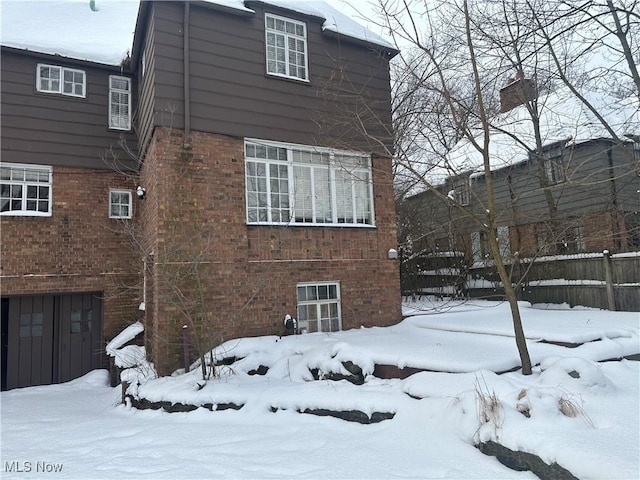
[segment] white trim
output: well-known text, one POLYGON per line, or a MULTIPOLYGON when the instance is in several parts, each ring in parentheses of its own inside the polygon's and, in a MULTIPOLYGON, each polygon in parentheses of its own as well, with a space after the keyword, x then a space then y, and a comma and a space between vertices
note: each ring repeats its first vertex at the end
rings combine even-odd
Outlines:
POLYGON ((308 333, 308 320, 301 320, 299 317, 299 306, 315 306, 316 310, 317 332, 325 332, 342 331, 341 300, 341 290, 339 281, 320 281, 318 282, 302 282, 296 284, 296 311, 298 318, 298 328, 301 333, 308 333), (323 286, 336 286, 336 298, 305 300, 299 300, 298 288, 302 287, 320 287, 323 286), (328 331, 322 330, 321 305, 331 305, 336 304, 338 326, 337 330, 333 330, 329 329, 328 331))
POLYGON ((289 149, 294 149, 307 151, 317 153, 324 153, 335 154, 358 157, 368 157, 370 160, 370 155, 354 150, 344 150, 327 147, 285 142, 281 142, 250 137, 244 137, 244 143, 253 143, 266 146, 271 146, 289 149))
MULTIPOLYGON (((20 185, 23 187, 21 196, 22 208, 19 210, 11 210, 0 212, 1 216, 19 216, 42 217, 52 217, 53 191, 52 166, 32 164, 24 164, 1 162, 0 167, 3 168, 16 169, 39 170, 43 173, 47 174, 48 178, 46 182, 41 182, 25 180, 7 180, 0 178, 0 183, 11 185, 20 185), (48 210, 45 212, 37 210, 26 210, 27 198, 27 186, 49 187, 48 193, 47 204, 48 210)), ((32 200, 38 201, 38 198, 32 200)))
MULTIPOLYGON (((133 205, 132 198, 132 193, 130 190, 122 189, 109 189, 109 203, 108 208, 109 214, 109 218, 114 219, 132 219, 132 209, 133 205), (112 194, 126 194, 128 197, 128 215, 114 215, 112 211, 112 206, 114 205, 112 201, 112 194)), ((120 206, 125 204, 118 203, 119 207, 120 206)))
POLYGON ((86 98, 86 73, 84 70, 65 67, 59 65, 55 65, 39 63, 38 62, 36 72, 36 91, 43 93, 50 93, 57 94, 79 98, 86 98), (80 73, 82 74, 82 94, 77 94, 73 92, 69 93, 64 91, 64 80, 65 72, 80 73), (50 69, 57 69, 59 72, 58 85, 58 89, 43 89, 41 85, 41 67, 46 67, 50 69))
POLYGON ((245 163, 246 223, 252 225, 279 225, 302 226, 343 227, 375 228, 375 217, 372 162, 370 155, 351 151, 343 151, 329 148, 260 140, 245 138, 245 163), (327 170, 330 184, 328 193, 332 217, 330 221, 319 222, 316 215, 319 204, 315 199, 311 204, 312 216, 308 219, 296 221, 296 213, 301 214, 301 209, 296 210, 296 188, 299 177, 294 174, 296 169, 309 169, 310 196, 314 198, 315 176, 316 170, 327 170), (362 189, 357 188, 362 182, 351 182, 350 198, 352 203, 351 210, 353 216, 350 222, 341 222, 339 216, 336 172, 346 170, 355 178, 360 173, 367 176, 366 185, 366 204, 368 211, 358 207, 358 199, 362 200, 362 189), (289 198, 287 210, 289 215, 285 221, 273 221, 271 216, 274 211, 271 207, 271 176, 269 172, 269 165, 287 165, 287 181, 289 198), (249 191, 249 170, 247 166, 249 162, 256 165, 265 165, 266 194, 267 204, 249 207, 249 193, 259 194, 257 190, 249 191), (247 147, 250 145, 257 147, 276 147, 287 151, 286 160, 251 157, 247 157, 247 147), (327 156, 326 163, 315 163, 296 160, 292 157, 294 152, 323 154, 327 156), (261 208, 267 211, 268 220, 260 220, 259 217, 252 219, 250 213, 257 213, 261 208), (353 166, 346 163, 349 157, 354 157, 353 166), (359 218, 369 222, 358 222, 359 218), (368 212, 366 218, 361 215, 368 212))
POLYGON ((308 36, 307 25, 301 21, 269 13, 265 13, 264 19, 265 33, 265 70, 267 75, 295 80, 305 82, 309 82, 310 75, 309 72, 308 47, 308 36), (269 44, 267 39, 269 33, 277 35, 282 35, 285 39, 285 64, 287 73, 283 74, 269 71, 269 44), (289 37, 303 41, 304 45, 304 60, 305 78, 290 74, 291 65, 289 61, 289 48, 288 41, 289 37), (279 20, 297 25, 302 26, 303 30, 303 36, 268 28, 267 23, 270 18, 275 20, 279 20))
POLYGON ((108 124, 110 129, 117 130, 127 131, 131 130, 131 78, 115 75, 109 75, 109 91, 108 124), (126 116, 121 114, 117 117, 126 121, 126 126, 124 127, 114 123, 113 120, 113 116, 112 112, 113 104, 111 96, 113 92, 127 95, 127 112, 126 116), (127 85, 127 89, 114 88, 112 85, 112 80, 126 81, 127 85))

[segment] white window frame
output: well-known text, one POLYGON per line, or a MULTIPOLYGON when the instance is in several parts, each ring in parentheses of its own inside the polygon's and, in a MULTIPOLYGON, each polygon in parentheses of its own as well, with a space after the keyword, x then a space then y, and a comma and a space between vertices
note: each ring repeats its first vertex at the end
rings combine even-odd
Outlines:
POLYGON ((246 220, 248 224, 263 225, 299 225, 306 226, 375 227, 375 218, 371 156, 356 152, 337 151, 332 149, 250 139, 245 139, 246 220), (306 178, 309 190, 301 190, 300 186, 306 178), (264 175, 253 174, 259 166, 264 175), (266 152, 265 157, 258 155, 257 151, 266 152), (256 151, 255 155, 250 154, 252 150, 256 151))
POLYGON ((52 93, 81 98, 86 98, 86 72, 83 70, 64 67, 57 65, 44 64, 38 63, 37 65, 36 80, 36 90, 43 93, 52 93), (43 77, 42 76, 42 68, 47 68, 53 71, 58 71, 58 84, 56 89, 50 84, 45 88, 42 84, 43 77), (71 81, 72 89, 70 92, 65 90, 65 73, 78 74, 82 74, 82 82, 75 82, 75 80, 71 81), (79 85, 82 84, 82 93, 80 94, 75 93, 74 85, 79 85))
POLYGON ((114 219, 132 219, 132 193, 130 190, 120 189, 110 189, 109 194, 109 218, 114 219), (114 213, 114 205, 115 206, 121 207, 125 204, 128 208, 128 215, 123 215, 119 213, 118 214, 114 213), (117 202, 114 203, 114 194, 119 195, 125 195, 127 199, 127 203, 117 202))
POLYGON ((307 27, 304 22, 299 21, 267 13, 265 15, 265 52, 266 72, 270 75, 308 82, 309 80, 307 27), (299 55, 303 55, 302 63, 292 63, 292 56, 295 56, 299 61, 299 55), (303 51, 292 49, 292 42, 297 47, 299 43, 302 43, 303 51), (284 59, 278 61, 277 57, 278 51, 284 52, 284 59), (284 64, 285 72, 279 72, 278 70, 278 64, 284 64), (304 68, 304 75, 299 75, 298 68, 304 68), (284 31, 278 28, 279 27, 284 27, 284 31), (280 45, 276 44, 280 39, 280 45))
POLYGON ((340 282, 335 281, 321 282, 298 283, 296 288, 297 302, 297 315, 298 329, 299 333, 327 332, 342 331, 341 302, 340 282), (301 314, 303 309, 313 308, 315 305, 315 319, 310 320, 307 316, 301 314), (315 290, 316 292, 315 298, 308 299, 308 298, 301 299, 301 290, 307 292, 315 290), (328 329, 323 329, 323 319, 328 325, 328 329), (332 321, 336 322, 337 329, 332 328, 332 321), (335 292, 335 297, 331 296, 332 286, 335 292), (333 306, 335 315, 331 316, 331 310, 333 306), (313 321, 318 323, 314 326, 313 321), (326 295, 321 294, 326 291, 326 295), (322 296, 326 298, 319 298, 322 296))
POLYGON ((20 209, 1 211, 0 216, 35 216, 48 217, 52 215, 52 167, 40 165, 4 163, 0 165, 0 195, 9 194, 0 198, 0 202, 4 207, 4 202, 8 200, 10 209, 13 202, 20 202, 20 209), (47 211, 39 210, 40 202, 47 200, 47 211), (40 195, 45 192, 41 190, 46 187, 46 197, 40 195), (34 202, 36 209, 28 209, 34 202), (30 196, 35 189, 36 197, 30 196), (18 196, 17 187, 21 188, 18 196), (30 178, 26 177, 28 173, 30 178))
POLYGON ((114 75, 109 75, 109 129, 128 131, 131 129, 131 78, 114 75), (125 81, 127 85, 126 89, 113 87, 113 81, 125 81), (119 113, 121 114, 114 113, 114 109, 118 106, 122 107, 126 105, 126 114, 119 113), (114 101, 114 94, 118 96, 125 96, 126 100, 126 103, 121 101, 114 101))

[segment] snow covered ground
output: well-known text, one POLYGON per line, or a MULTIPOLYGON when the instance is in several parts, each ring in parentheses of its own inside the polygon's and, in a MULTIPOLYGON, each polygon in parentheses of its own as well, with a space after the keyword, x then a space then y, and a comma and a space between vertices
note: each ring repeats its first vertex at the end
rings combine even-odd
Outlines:
POLYGON ((636 361, 599 361, 640 353, 640 315, 632 313, 522 305, 524 326, 535 372, 526 377, 517 372, 496 375, 518 365, 518 355, 512 335, 508 306, 499 302, 435 302, 405 305, 405 314, 414 314, 396 326, 290 337, 263 337, 230 341, 216 349, 217 357, 238 357, 239 361, 218 370, 219 378, 203 382, 198 371, 150 381, 135 389, 148 400, 195 404, 234 402, 245 406, 239 410, 209 411, 203 407, 188 413, 168 413, 156 410, 138 410, 120 403, 120 388, 109 388, 107 371, 94 371, 80 379, 61 385, 17 389, 0 394, 2 426, 1 478, 185 478, 535 478, 530 472, 515 472, 475 449, 474 442, 493 440, 515 450, 530 451, 549 463, 556 462, 580 479, 640 479, 640 363, 636 361), (395 418, 371 425, 297 413, 308 408, 393 413, 395 418), (361 366, 366 380, 363 385, 329 380, 312 381, 311 370, 343 373, 346 360, 361 366), (429 370, 401 379, 384 380, 371 376, 376 363, 429 370), (265 375, 247 374, 261 365, 269 368, 265 375), (572 348, 547 342, 583 345, 572 348))

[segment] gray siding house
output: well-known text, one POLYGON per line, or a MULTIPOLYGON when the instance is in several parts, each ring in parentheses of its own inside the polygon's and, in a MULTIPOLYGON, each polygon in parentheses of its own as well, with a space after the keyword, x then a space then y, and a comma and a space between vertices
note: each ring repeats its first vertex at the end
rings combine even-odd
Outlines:
POLYGON ((397 52, 392 46, 322 2, 244 1, 144 1, 138 4, 115 2, 88 4, 52 1, 45 10, 35 3, 3 4, 2 48, 2 274, 2 389, 65 381, 106 365, 103 346, 125 326, 139 319, 144 323, 147 355, 162 375, 181 365, 183 325, 189 327, 188 341, 194 355, 233 337, 282 333, 285 314, 297 319, 296 332, 319 332, 393 323, 401 319, 398 265, 386 255, 397 244, 390 155, 392 142, 389 61, 397 52), (75 42, 72 35, 58 36, 10 27, 29 15, 62 15, 70 31, 96 42, 75 42))
MULTIPOLYGON (((584 105, 562 89, 532 97, 536 90, 529 79, 503 88, 503 113, 495 120, 499 124, 490 137, 490 158, 496 208, 497 236, 503 254, 508 262, 517 254, 521 258, 609 251, 615 253, 637 251, 640 246, 640 122, 637 109, 632 103, 606 95, 593 93, 586 95, 617 133, 614 139, 584 105), (526 108, 523 102, 535 100, 541 112, 542 151, 537 153, 526 108), (508 91, 521 88, 523 83, 528 94, 515 101, 508 91)), ((403 217, 412 219, 400 236, 414 254, 431 256, 422 269, 431 270, 460 263, 469 266, 482 267, 490 259, 486 238, 490 233, 471 217, 483 218, 487 207, 487 192, 481 156, 468 141, 462 141, 450 153, 448 160, 456 171, 439 186, 439 191, 452 201, 442 201, 431 191, 425 191, 407 199, 401 207, 403 217)))

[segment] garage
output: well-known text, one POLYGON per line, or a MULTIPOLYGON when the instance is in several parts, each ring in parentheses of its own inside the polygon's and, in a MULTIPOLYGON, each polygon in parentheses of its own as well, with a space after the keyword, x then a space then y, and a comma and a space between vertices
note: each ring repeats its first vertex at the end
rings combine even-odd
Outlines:
POLYGON ((23 296, 2 298, 1 309, 2 331, 2 390, 9 390, 15 388, 65 382, 81 376, 93 369, 103 367, 102 322, 102 297, 99 292, 53 295, 23 296))

